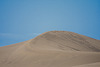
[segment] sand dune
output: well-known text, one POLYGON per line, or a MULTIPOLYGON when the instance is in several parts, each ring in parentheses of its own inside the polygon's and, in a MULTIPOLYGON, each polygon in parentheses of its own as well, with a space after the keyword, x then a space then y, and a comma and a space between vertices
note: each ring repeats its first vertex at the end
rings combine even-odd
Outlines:
POLYGON ((50 31, 42 34, 33 39, 19 43, 7 46, 1 47, 0 48, 0 67, 100 67, 100 40, 97 40, 86 36, 71 32, 65 31, 50 31))

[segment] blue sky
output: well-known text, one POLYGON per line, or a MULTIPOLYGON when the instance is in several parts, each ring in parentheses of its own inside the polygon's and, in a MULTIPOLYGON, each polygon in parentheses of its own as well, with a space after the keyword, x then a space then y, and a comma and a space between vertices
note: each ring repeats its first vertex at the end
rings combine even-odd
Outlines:
POLYGON ((74 32, 91 37, 100 40, 100 0, 0 0, 0 46, 3 46, 12 44, 28 40, 33 38, 44 32, 55 30, 71 31, 74 32))

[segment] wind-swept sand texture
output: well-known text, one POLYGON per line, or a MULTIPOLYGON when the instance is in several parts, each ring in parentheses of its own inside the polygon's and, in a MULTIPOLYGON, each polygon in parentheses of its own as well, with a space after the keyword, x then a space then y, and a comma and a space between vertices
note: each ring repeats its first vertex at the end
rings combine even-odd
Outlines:
POLYGON ((44 33, 40 35, 33 39, 23 42, 7 46, 1 47, 0 48, 0 67, 100 67, 100 40, 98 40, 88 37, 75 33, 71 32, 63 31, 51 31, 44 33))

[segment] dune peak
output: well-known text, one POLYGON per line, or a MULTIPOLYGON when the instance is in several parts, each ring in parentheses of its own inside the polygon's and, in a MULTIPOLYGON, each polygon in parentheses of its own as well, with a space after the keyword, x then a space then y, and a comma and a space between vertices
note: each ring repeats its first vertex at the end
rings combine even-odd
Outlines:
POLYGON ((100 51, 100 45, 97 44, 100 44, 100 42, 99 42, 95 44, 96 41, 98 41, 94 39, 83 35, 78 34, 73 32, 65 31, 49 31, 44 33, 43 33, 31 40, 30 40, 29 44, 32 48, 36 49, 34 48, 45 49, 52 49, 50 48, 55 49, 65 50, 69 51, 67 50, 78 51, 100 51), (90 42, 91 41, 93 42, 90 42))

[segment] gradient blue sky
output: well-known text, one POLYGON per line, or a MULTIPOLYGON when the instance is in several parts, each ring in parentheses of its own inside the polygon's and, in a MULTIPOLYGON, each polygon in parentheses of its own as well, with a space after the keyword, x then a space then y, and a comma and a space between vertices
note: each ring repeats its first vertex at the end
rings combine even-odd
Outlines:
POLYGON ((24 41, 31 39, 42 33, 47 31, 58 30, 70 31, 74 32, 91 37, 100 40, 100 0, 0 0, 0 46, 4 46, 7 45, 24 41))

